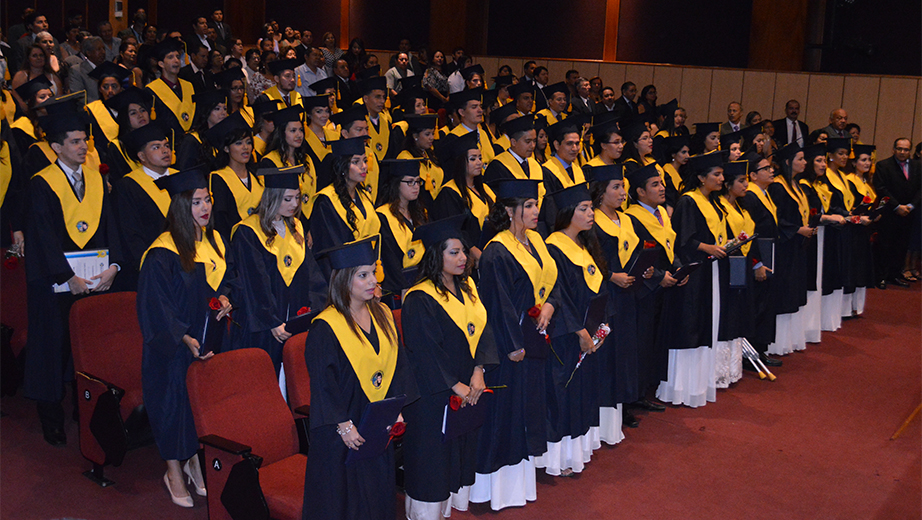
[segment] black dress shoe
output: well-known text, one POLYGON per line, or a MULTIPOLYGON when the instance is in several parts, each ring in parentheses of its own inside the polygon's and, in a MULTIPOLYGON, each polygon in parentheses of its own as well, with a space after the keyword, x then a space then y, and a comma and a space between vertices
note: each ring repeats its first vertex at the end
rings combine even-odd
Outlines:
POLYGON ((640 407, 648 411, 664 412, 667 409, 664 405, 656 403, 647 399, 643 399, 639 401, 640 407))
POLYGON ((882 280, 878 282, 877 287, 877 288, 881 290, 885 290, 887 288, 887 284, 886 280, 882 280))
POLYGON ((46 429, 43 429, 44 440, 51 445, 55 447, 61 447, 66 446, 67 441, 65 431, 61 428, 50 428, 46 429))
POLYGON ((888 282, 902 287, 909 287, 910 285, 909 281, 901 277, 897 277, 888 282))
POLYGON ((623 409, 622 416, 622 426, 633 428, 637 428, 639 425, 639 423, 635 416, 625 409, 623 409))
POLYGON ((752 363, 749 359, 744 357, 742 364, 742 368, 747 371, 754 372, 759 372, 760 370, 752 364, 752 363))
POLYGON ((780 360, 768 357, 765 353, 760 354, 760 359, 765 366, 770 367, 779 367, 783 365, 783 362, 780 360))

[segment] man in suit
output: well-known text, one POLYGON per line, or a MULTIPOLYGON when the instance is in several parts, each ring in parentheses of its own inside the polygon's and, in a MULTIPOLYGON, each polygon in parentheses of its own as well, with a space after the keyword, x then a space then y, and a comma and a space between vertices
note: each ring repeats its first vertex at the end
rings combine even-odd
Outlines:
POLYGON ((179 73, 179 78, 186 80, 192 84, 196 94, 198 94, 214 88, 213 73, 207 68, 208 62, 209 51, 198 39, 192 39, 187 46, 187 50, 190 60, 190 64, 182 67, 179 73))
POLYGON ((614 101, 615 111, 619 114, 618 118, 626 118, 637 114, 637 107, 635 101, 634 101, 637 95, 637 86, 632 82, 629 81, 622 84, 620 91, 621 91, 621 96, 614 101))
POLYGON ((530 60, 525 62, 523 69, 523 75, 520 81, 526 81, 534 84, 535 78, 535 70, 537 67, 536 61, 530 60))
POLYGON ((846 111, 842 108, 839 108, 831 112, 829 119, 829 125, 823 129, 827 134, 829 138, 850 138, 850 135, 844 130, 848 123, 848 116, 846 111))
POLYGON ((209 51, 215 48, 215 42, 207 37, 208 25, 207 21, 205 17, 197 17, 192 20, 192 33, 187 37, 182 39, 187 42, 187 46, 193 42, 197 41, 206 47, 207 50, 209 51))
MULTIPOLYGON (((11 50, 12 54, 9 65, 9 69, 12 75, 20 69, 29 49, 36 42, 37 34, 48 31, 48 25, 47 18, 42 14, 37 12, 34 12, 24 17, 24 25, 29 31, 14 42, 11 38, 12 46, 11 50)), ((60 60, 60 51, 58 39, 54 38, 54 49, 53 53, 60 60)))
POLYGON ((774 129, 774 139, 780 148, 791 142, 795 142, 803 148, 806 138, 809 134, 809 130, 807 125, 799 120, 800 104, 797 100, 792 99, 787 102, 785 107, 786 117, 772 122, 774 129))
POLYGON ((549 73, 547 68, 543 66, 539 66, 533 69, 535 90, 534 97, 534 108, 536 112, 548 108, 548 101, 543 89, 549 84, 549 73))
POLYGON ((137 8, 132 18, 132 25, 123 30, 118 33, 118 37, 123 40, 129 37, 133 37, 140 43, 138 44, 145 42, 144 34, 147 24, 147 14, 145 8, 137 8))
POLYGON ((571 99, 571 108, 574 113, 585 114, 593 114, 596 110, 596 102, 590 98, 590 82, 586 79, 581 77, 576 80, 576 96, 571 99))
POLYGON ((211 16, 212 20, 208 22, 208 26, 214 29, 216 34, 215 43, 225 48, 226 49, 233 45, 234 37, 230 26, 224 22, 223 10, 219 8, 213 11, 211 16))
POLYGON ((350 79, 350 73, 348 63, 345 59, 341 58, 334 63, 332 71, 333 75, 338 81, 339 99, 336 106, 344 109, 349 107, 359 96, 355 82, 350 79))
POLYGON ((81 43, 81 50, 86 59, 82 61, 79 65, 72 68, 68 79, 68 85, 70 92, 86 91, 86 100, 88 104, 99 99, 98 86, 97 80, 90 77, 89 75, 94 69, 105 61, 106 55, 105 47, 102 39, 97 36, 93 36, 84 39, 81 43))
POLYGON ((742 123, 742 108, 740 103, 733 101, 728 106, 727 111, 728 121, 721 124, 720 127, 720 135, 723 135, 739 131, 743 128, 745 128, 745 124, 742 123))
POLYGON ((911 142, 909 138, 899 138, 894 142, 893 155, 877 163, 873 183, 879 197, 889 197, 892 208, 885 211, 880 225, 881 253, 881 272, 878 287, 884 289, 888 283, 904 286, 909 285, 903 274, 907 248, 913 227, 919 225, 920 204, 922 200, 922 170, 919 160, 910 160, 911 142))
POLYGON ((303 63, 306 59, 306 55, 311 51, 313 39, 312 32, 307 29, 302 29, 300 36, 300 42, 295 48, 298 61, 303 63))
POLYGON ((614 90, 611 86, 606 86, 601 91, 601 101, 595 105, 595 113, 613 112, 616 108, 615 103, 616 99, 616 95, 614 90))

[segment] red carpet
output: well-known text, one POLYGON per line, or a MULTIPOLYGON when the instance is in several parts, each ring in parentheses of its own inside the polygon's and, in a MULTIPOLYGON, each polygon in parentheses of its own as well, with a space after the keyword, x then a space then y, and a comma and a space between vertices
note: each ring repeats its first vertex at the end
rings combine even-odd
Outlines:
MULTIPOLYGON (((472 505, 471 512, 454 512, 452 518, 494 517, 498 519, 643 518, 658 519, 751 518, 922 519, 922 448, 922 418, 916 418, 898 440, 888 440, 922 399, 922 373, 920 361, 922 294, 917 283, 912 290, 869 291, 865 316, 844 322, 839 332, 823 334, 823 343, 783 358, 776 383, 761 381, 749 372, 729 390, 719 392, 717 401, 699 409, 670 407, 665 413, 641 413, 639 429, 626 429, 623 443, 597 451, 584 473, 570 480, 538 475, 538 502, 493 514, 486 505, 472 505)), ((171 504, 160 479, 166 468, 153 446, 129 453, 121 468, 107 468, 107 475, 118 484, 103 490, 79 474, 90 467, 79 454, 76 423, 68 424, 69 446, 58 450, 43 443, 33 404, 18 396, 2 399, 2 409, 9 415, 0 421, 0 516, 4 519, 115 519, 208 518, 204 500, 195 496, 196 508, 186 511, 171 504)))

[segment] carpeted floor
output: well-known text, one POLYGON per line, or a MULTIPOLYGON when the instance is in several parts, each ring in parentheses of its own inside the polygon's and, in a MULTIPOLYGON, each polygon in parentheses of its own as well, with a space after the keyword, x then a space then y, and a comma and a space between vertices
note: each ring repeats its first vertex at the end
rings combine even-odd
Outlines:
MULTIPOLYGON (((581 476, 566 479, 538 475, 538 501, 527 506, 494 513, 485 505, 473 505, 469 512, 454 512, 452 518, 494 517, 502 520, 605 518, 668 519, 742 518, 913 519, 922 518, 922 426, 918 417, 897 441, 887 440, 922 400, 922 310, 918 283, 910 290, 869 291, 865 315, 845 322, 840 332, 823 334, 823 343, 784 357, 776 382, 761 381, 750 372, 729 390, 719 391, 717 401, 699 409, 670 407, 665 413, 641 413, 639 429, 626 429, 623 443, 597 451, 581 476)), ((3 519, 206 519, 205 500, 195 496, 196 507, 187 511, 171 504, 161 481, 165 467, 153 446, 129 453, 122 467, 106 469, 116 485, 103 490, 79 474, 89 467, 79 453, 76 423, 68 423, 68 447, 56 450, 43 442, 33 404, 18 396, 1 400, 5 416, 0 421, 0 514, 3 519)))

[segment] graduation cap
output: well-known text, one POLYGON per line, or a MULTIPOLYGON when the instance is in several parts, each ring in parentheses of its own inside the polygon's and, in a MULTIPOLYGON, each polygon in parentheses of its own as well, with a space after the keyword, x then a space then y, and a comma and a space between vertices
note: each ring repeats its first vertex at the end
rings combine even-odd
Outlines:
POLYGON ((721 150, 729 150, 730 146, 734 143, 740 143, 743 138, 743 131, 742 130, 733 132, 719 136, 721 150))
POLYGON ((618 112, 614 111, 605 111, 592 116, 592 125, 600 125, 606 123, 610 121, 617 121, 621 122, 621 116, 618 112))
POLYGON ((42 89, 52 90, 52 82, 43 74, 42 74, 18 87, 15 90, 22 100, 27 101, 31 98, 42 89))
POLYGON ((539 185, 543 181, 528 179, 500 179, 489 184, 491 188, 496 196, 497 200, 506 199, 538 199, 539 185))
POLYGON ((856 144, 852 147, 855 158, 856 158, 863 154, 866 155, 872 155, 876 149, 876 145, 856 144))
POLYGON ((652 163, 632 171, 625 173, 631 186, 641 188, 645 187, 648 179, 660 176, 659 171, 654 163, 652 163))
POLYGON ((162 190, 166 190, 172 198, 181 193, 192 190, 208 188, 207 173, 207 168, 203 165, 197 165, 192 168, 161 177, 154 182, 162 190))
POLYGON ((624 176, 624 169, 622 164, 611 164, 613 165, 592 166, 589 172, 591 178, 591 182, 598 182, 607 183, 613 180, 623 180, 624 176))
MULTIPOLYGON (((85 91, 80 91, 47 100, 34 108, 39 109, 44 109, 47 117, 59 115, 67 115, 79 112, 83 114, 85 103, 85 91)), ((43 124, 42 128, 46 128, 43 124)))
POLYGON ((405 112, 412 112, 415 107, 415 100, 420 99, 427 100, 427 93, 419 86, 412 86, 410 87, 404 87, 400 92, 397 98, 397 102, 399 103, 399 107, 405 112))
POLYGON ((654 140, 654 156, 671 162, 671 156, 690 144, 690 140, 688 136, 671 136, 654 140))
POLYGON ((185 47, 182 41, 177 38, 167 38, 155 45, 151 50, 151 54, 158 61, 164 60, 166 56, 172 52, 177 52, 181 54, 185 51, 185 47))
POLYGON ((492 78, 497 90, 501 87, 504 86, 512 85, 514 79, 512 75, 499 75, 501 76, 496 76, 492 78))
POLYGON ((719 130, 721 123, 717 122, 709 123, 703 123, 695 123, 695 133, 700 136, 705 137, 709 134, 715 132, 719 132, 719 130))
POLYGON ((405 176, 414 177, 420 177, 420 159, 387 159, 379 161, 380 171, 385 177, 401 179, 405 176))
POLYGON ((482 104, 485 109, 493 106, 497 102, 498 98, 498 91, 494 89, 483 90, 482 104))
POLYGON ((356 81, 359 82, 363 81, 367 79, 380 76, 380 65, 376 65, 365 69, 364 69, 356 73, 356 81))
POLYGON ((269 71, 275 76, 280 74, 286 70, 293 70, 297 68, 300 64, 299 60, 293 58, 289 59, 281 59, 273 61, 268 64, 269 71))
POLYGON ((408 123, 408 131, 430 129, 435 129, 437 124, 438 116, 437 114, 429 114, 425 115, 407 115, 404 120, 408 123))
POLYGON ((444 138, 437 141, 437 155, 442 164, 448 164, 456 158, 466 155, 469 150, 478 149, 479 132, 473 131, 461 136, 444 138))
MULTIPOLYGON (((808 163, 808 164, 812 163, 815 158, 819 156, 825 156, 826 152, 826 144, 822 143, 818 143, 816 144, 810 145, 803 148, 804 156, 808 163)), ((808 166, 808 168, 812 168, 812 166, 808 166)))
POLYGON ((339 80, 334 76, 332 76, 313 83, 309 85, 309 89, 319 94, 323 93, 330 89, 338 90, 338 86, 339 80))
POLYGON ((752 144, 757 136, 762 133, 762 124, 755 124, 742 129, 740 131, 743 141, 743 145, 744 147, 752 144))
POLYGON ((382 76, 376 76, 365 79, 358 83, 359 91, 364 95, 369 94, 375 90, 387 91, 387 79, 382 76))
POLYGON ((733 183, 737 177, 748 175, 750 168, 750 161, 747 159, 724 163, 723 166, 723 175, 725 184, 729 185, 733 183))
POLYGON ((622 130, 622 136, 627 140, 633 142, 637 141, 643 133, 649 131, 643 120, 637 119, 632 119, 624 122, 620 125, 622 130))
POLYGON ((620 133, 619 124, 617 118, 609 118, 609 119, 600 123, 597 123, 593 126, 589 128, 596 142, 601 141, 604 135, 610 133, 620 133))
POLYGON ((477 88, 475 89, 466 89, 456 93, 451 94, 449 97, 449 102, 453 109, 460 109, 465 107, 467 102, 472 101, 483 101, 483 88, 477 88))
POLYGON ((303 110, 300 105, 294 105, 267 115, 266 117, 272 121, 276 128, 282 127, 291 122, 300 122, 303 110))
POLYGON ((149 109, 152 105, 153 101, 153 94, 149 91, 132 86, 130 86, 118 94, 103 102, 109 108, 120 112, 127 109, 131 104, 135 104, 143 106, 149 109))
POLYGON ((478 74, 483 78, 484 72, 483 66, 479 64, 475 64, 464 68, 459 71, 461 75, 465 80, 469 80, 473 74, 478 74))
POLYGON ((427 250, 451 238, 460 239, 463 237, 462 226, 466 216, 462 214, 431 222, 415 228, 412 239, 415 241, 418 240, 422 241, 423 245, 427 250))
POLYGON ((718 153, 709 153, 707 154, 701 154, 690 158, 688 164, 689 173, 695 174, 695 175, 703 173, 714 167, 722 166, 724 159, 723 155, 718 153))
POLYGON ((282 189, 292 189, 296 190, 300 188, 300 176, 305 170, 303 164, 286 168, 260 168, 256 171, 256 175, 263 178, 263 183, 265 188, 282 189))
POLYGON ((577 121, 572 118, 568 118, 555 123, 547 128, 551 141, 562 142, 564 136, 569 133, 580 133, 580 129, 577 121))
POLYGON ((331 119, 333 123, 339 126, 346 125, 355 121, 364 121, 367 115, 367 107, 362 104, 356 104, 343 111, 336 114, 331 115, 331 119))
POLYGON ((246 77, 241 67, 234 67, 225 70, 213 76, 214 82, 222 88, 229 91, 234 80, 238 80, 243 81, 246 86, 246 77))
POLYGON ((398 82, 400 85, 401 90, 407 89, 415 87, 421 87, 422 83, 423 75, 415 75, 413 76, 408 76, 403 78, 399 78, 398 82))
POLYGON ((329 102, 330 94, 323 94, 309 97, 303 96, 301 98, 302 106, 305 113, 309 113, 313 108, 320 107, 329 107, 329 102))
POLYGON ((368 138, 366 135, 352 138, 334 140, 331 144, 331 153, 336 156, 346 156, 361 155, 366 153, 365 143, 368 138))
POLYGON ((569 95, 569 89, 568 85, 564 82, 560 82, 548 86, 543 88, 542 90, 546 97, 549 99, 556 93, 560 92, 566 94, 564 95, 569 95))
POLYGON ((657 106, 657 111, 659 115, 665 118, 671 122, 670 118, 674 117, 675 111, 679 108, 677 99, 674 99, 664 104, 657 106))
POLYGON ((257 121, 261 118, 269 119, 268 115, 278 110, 278 106, 281 104, 281 100, 269 100, 258 102, 251 105, 254 115, 254 121, 257 121))
POLYGON ((213 89, 211 90, 207 90, 193 95, 192 100, 196 105, 196 107, 213 107, 224 102, 225 106, 228 102, 228 91, 223 89, 213 89))
POLYGON ((235 112, 205 132, 205 136, 206 140, 217 148, 222 149, 225 139, 232 134, 239 131, 250 130, 250 127, 240 112, 235 112))
POLYGON ((169 138, 166 130, 154 121, 148 124, 130 132, 126 139, 126 144, 130 152, 130 157, 135 157, 138 152, 144 149, 147 144, 153 141, 162 141, 169 138))
POLYGON ((501 126, 504 134, 511 136, 521 132, 527 132, 534 129, 534 116, 529 114, 517 117, 510 120, 501 126))
POLYGON ((89 77, 101 82, 103 78, 108 77, 115 78, 120 83, 121 83, 130 76, 130 71, 127 69, 110 61, 105 61, 88 74, 89 77))
POLYGON ((517 110, 514 104, 509 103, 491 111, 489 117, 490 123, 497 125, 502 125, 505 119, 512 115, 517 113, 517 110))
POLYGON ((581 183, 555 192, 551 195, 556 206, 559 212, 568 208, 574 208, 583 202, 591 200, 590 192, 586 183, 581 183))
POLYGON ((759 163, 765 158, 755 151, 754 147, 743 154, 742 154, 739 160, 748 162, 750 171, 754 171, 757 167, 759 163))
POLYGON ((510 97, 515 99, 519 96, 525 93, 529 93, 534 94, 535 88, 534 84, 527 80, 523 80, 518 83, 509 86, 507 90, 510 97))
POLYGON ((826 153, 833 153, 840 149, 844 149, 851 152, 851 138, 835 138, 829 137, 826 142, 826 153))
POLYGON ((89 124, 89 118, 85 112, 76 110, 58 113, 54 115, 43 116, 39 120, 40 126, 46 135, 53 135, 62 134, 73 131, 86 131, 89 124))
POLYGON ((327 249, 319 253, 317 256, 327 258, 332 269, 338 270, 369 265, 376 265, 379 258, 380 235, 375 235, 356 241, 350 242, 338 247, 327 249))
POLYGON ((797 153, 803 150, 796 142, 792 142, 777 150, 772 156, 777 163, 782 164, 788 160, 792 160, 797 153))

